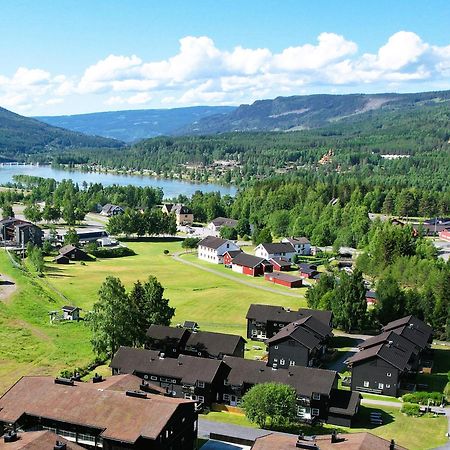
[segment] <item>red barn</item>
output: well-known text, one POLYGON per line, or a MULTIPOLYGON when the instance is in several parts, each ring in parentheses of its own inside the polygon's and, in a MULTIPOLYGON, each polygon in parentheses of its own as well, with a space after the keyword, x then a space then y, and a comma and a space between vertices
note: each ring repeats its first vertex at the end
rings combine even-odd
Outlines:
POLYGON ((242 253, 242 250, 239 249, 239 250, 232 251, 228 251, 224 254, 223 258, 223 262, 226 267, 231 267, 233 258, 235 258, 238 254, 242 253))
POLYGON ((232 270, 236 272, 252 276, 254 277, 262 275, 267 272, 273 272, 273 267, 271 263, 265 259, 252 255, 242 252, 233 258, 232 263, 232 270))
POLYGON ((272 273, 265 275, 265 280, 268 281, 291 288, 297 288, 302 287, 302 280, 301 278, 286 274, 277 272, 272 273))
POLYGON ((271 259, 270 258, 270 262, 273 266, 274 270, 279 271, 289 271, 291 268, 291 262, 284 258, 280 257, 275 257, 271 259))

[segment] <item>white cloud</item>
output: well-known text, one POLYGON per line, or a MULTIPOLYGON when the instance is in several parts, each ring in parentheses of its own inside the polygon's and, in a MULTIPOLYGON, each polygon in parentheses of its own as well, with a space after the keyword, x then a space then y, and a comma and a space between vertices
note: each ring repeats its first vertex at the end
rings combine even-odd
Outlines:
POLYGON ((425 42, 415 33, 408 31, 399 31, 388 38, 386 42, 374 53, 362 53, 355 42, 335 33, 324 32, 319 35, 316 43, 298 43, 276 53, 267 48, 247 48, 239 45, 232 49, 221 49, 207 36, 186 36, 179 40, 179 52, 163 60, 144 61, 137 55, 110 55, 87 67, 81 75, 71 74, 52 74, 43 69, 20 67, 10 76, 0 73, 0 104, 20 111, 37 110, 43 114, 46 107, 69 108, 74 102, 82 106, 85 101, 94 110, 101 110, 101 105, 131 107, 135 105, 168 106, 199 104, 236 104, 253 101, 259 98, 318 92, 382 91, 392 89, 407 90, 431 87, 445 89, 450 89, 450 45, 438 46, 425 42))

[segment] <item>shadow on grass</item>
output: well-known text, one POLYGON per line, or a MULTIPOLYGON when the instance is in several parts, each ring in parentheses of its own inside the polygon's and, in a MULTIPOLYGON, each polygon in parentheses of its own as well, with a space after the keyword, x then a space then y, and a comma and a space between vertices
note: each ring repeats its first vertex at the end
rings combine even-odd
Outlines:
POLYGON ((355 347, 364 341, 361 339, 353 338, 345 336, 333 336, 330 343, 330 346, 336 348, 342 348, 355 347))
POLYGON ((354 427, 361 428, 374 429, 387 424, 392 423, 395 419, 393 415, 385 411, 375 407, 360 406, 359 411, 355 419, 354 423, 354 427), (381 413, 382 424, 377 424, 371 423, 370 418, 371 413, 381 413))

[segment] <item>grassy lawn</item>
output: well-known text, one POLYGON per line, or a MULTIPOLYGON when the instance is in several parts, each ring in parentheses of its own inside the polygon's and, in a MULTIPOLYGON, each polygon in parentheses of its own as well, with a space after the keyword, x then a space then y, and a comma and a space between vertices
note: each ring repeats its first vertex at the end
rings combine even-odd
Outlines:
MULTIPOLYGON (((245 315, 251 303, 275 304, 295 308, 305 306, 305 300, 285 296, 252 288, 181 263, 162 253, 166 249, 172 252, 182 251, 180 241, 155 241, 151 242, 127 242, 128 246, 136 252, 137 256, 93 261, 82 265, 76 262, 65 267, 46 261, 47 270, 45 279, 39 279, 13 267, 5 253, 0 250, 0 273, 10 276, 17 283, 17 290, 7 302, 0 301, 0 394, 23 374, 43 374, 56 375, 61 370, 84 365, 93 360, 89 339, 90 333, 83 322, 69 322, 50 324, 48 311, 59 310, 64 304, 69 303, 79 306, 85 311, 90 310, 97 297, 97 291, 107 275, 119 276, 128 289, 137 279, 144 280, 150 275, 155 275, 166 289, 165 294, 176 309, 174 324, 187 320, 196 320, 203 330, 237 333, 246 336, 245 315), (51 287, 62 293, 68 300, 58 295, 51 287)), ((264 344, 248 342, 246 356, 250 358, 264 354, 264 344), (252 350, 252 345, 260 345, 263 350, 259 351, 252 350)))
POLYGON ((176 309, 176 315, 173 320, 174 324, 189 320, 196 320, 203 330, 239 333, 245 336, 246 330, 245 316, 250 303, 271 303, 294 308, 306 305, 304 298, 297 299, 255 289, 181 263, 174 260, 171 256, 162 254, 165 249, 173 253, 181 250, 181 244, 177 241, 155 241, 153 242, 127 242, 128 246, 135 251, 137 255, 123 258, 106 259, 89 262, 84 265, 77 263, 66 266, 50 264, 47 277, 50 282, 76 305, 86 310, 90 309, 97 296, 97 291, 107 275, 118 276, 129 289, 137 279, 144 280, 150 275, 155 275, 166 289, 165 294, 176 309))
MULTIPOLYGON (((398 408, 391 408, 387 407, 379 408, 374 408, 361 405, 359 419, 354 428, 337 427, 332 425, 327 425, 311 427, 307 426, 302 426, 297 430, 290 430, 294 432, 302 431, 306 434, 329 434, 335 429, 342 433, 351 433, 365 431, 369 430, 370 432, 387 440, 394 438, 396 443, 412 450, 421 450, 434 448, 447 442, 445 435, 447 428, 447 421, 445 417, 422 417, 416 418, 403 415, 398 408), (380 426, 371 425, 369 419, 371 411, 378 411, 382 413, 384 425, 380 426)), ((248 421, 245 416, 223 412, 210 412, 210 414, 200 416, 207 420, 222 422, 251 427, 256 427, 256 425, 248 421)))

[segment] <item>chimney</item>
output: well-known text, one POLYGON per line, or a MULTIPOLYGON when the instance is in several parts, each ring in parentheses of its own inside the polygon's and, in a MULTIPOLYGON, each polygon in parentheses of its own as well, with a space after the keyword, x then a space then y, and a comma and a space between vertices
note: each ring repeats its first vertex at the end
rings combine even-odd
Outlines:
POLYGON ((389 447, 389 450, 395 450, 395 443, 394 439, 391 439, 389 447))
POLYGON ((334 429, 331 435, 331 442, 332 444, 338 442, 337 435, 337 431, 335 430, 334 429))
POLYGON ((5 443, 9 443, 14 442, 18 440, 18 437, 16 432, 12 430, 9 431, 9 432, 4 435, 4 441, 5 443))

